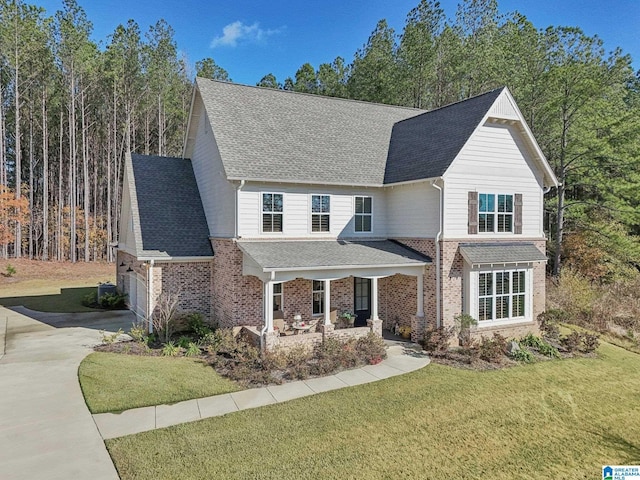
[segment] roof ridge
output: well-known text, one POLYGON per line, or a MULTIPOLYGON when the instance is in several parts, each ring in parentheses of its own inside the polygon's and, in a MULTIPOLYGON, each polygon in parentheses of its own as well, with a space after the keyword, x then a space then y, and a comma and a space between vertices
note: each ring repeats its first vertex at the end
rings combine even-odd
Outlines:
POLYGON ((220 80, 210 79, 202 77, 196 77, 196 80, 203 80, 211 82, 230 85, 236 87, 241 87, 255 89, 263 91, 270 91, 279 93, 313 97, 333 101, 338 101, 369 105, 373 105, 378 106, 424 113, 428 113, 428 110, 411 107, 360 100, 341 97, 334 97, 325 95, 303 92, 298 92, 294 91, 254 85, 250 85, 220 80))

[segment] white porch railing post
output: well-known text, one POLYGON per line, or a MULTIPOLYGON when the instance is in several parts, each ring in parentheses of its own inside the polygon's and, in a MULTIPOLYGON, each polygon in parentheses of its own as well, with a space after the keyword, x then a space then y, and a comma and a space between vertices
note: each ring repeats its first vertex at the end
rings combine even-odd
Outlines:
POLYGON ((264 315, 264 321, 267 328, 267 332, 274 332, 273 323, 273 282, 269 281, 264 283, 265 310, 264 315))
POLYGON ((416 316, 420 317, 424 317, 424 283, 423 274, 421 273, 416 276, 417 280, 417 311, 416 316))
POLYGON ((372 290, 372 303, 371 320, 379 320, 378 313, 378 278, 374 276, 371 280, 372 290))
POLYGON ((324 280, 324 325, 331 325, 330 313, 331 309, 330 298, 330 280, 324 280))

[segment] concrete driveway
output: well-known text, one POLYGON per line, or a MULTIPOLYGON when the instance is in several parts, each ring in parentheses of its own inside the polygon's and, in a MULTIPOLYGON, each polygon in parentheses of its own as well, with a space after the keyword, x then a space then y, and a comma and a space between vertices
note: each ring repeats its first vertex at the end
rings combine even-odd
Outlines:
POLYGON ((68 479, 115 480, 118 476, 91 415, 87 408, 78 382, 77 371, 80 362, 100 340, 99 330, 117 331, 119 327, 127 331, 134 319, 133 313, 126 311, 73 314, 50 314, 31 311, 22 307, 11 309, 0 307, 0 476, 3 480, 30 479, 68 479))

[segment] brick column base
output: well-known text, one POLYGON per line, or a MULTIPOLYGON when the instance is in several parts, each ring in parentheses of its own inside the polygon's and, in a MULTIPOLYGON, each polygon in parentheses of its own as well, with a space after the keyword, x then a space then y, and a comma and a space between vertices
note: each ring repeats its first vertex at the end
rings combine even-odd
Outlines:
POLYGON ((411 320, 411 338, 412 342, 417 343, 424 339, 424 334, 426 330, 427 326, 426 316, 422 316, 414 315, 411 320))
POLYGON ((367 326, 370 328, 373 333, 380 337, 382 337, 382 327, 383 323, 381 319, 373 320, 368 318, 367 322, 367 326))
POLYGON ((272 351, 276 349, 279 345, 280 341, 279 340, 280 336, 278 331, 274 331, 272 332, 266 332, 263 336, 263 340, 262 345, 263 351, 272 351))
POLYGON ((323 334, 323 343, 327 337, 328 338, 329 338, 333 336, 334 328, 335 330, 335 326, 334 324, 330 324, 326 325, 322 323, 319 327, 320 332, 323 334))

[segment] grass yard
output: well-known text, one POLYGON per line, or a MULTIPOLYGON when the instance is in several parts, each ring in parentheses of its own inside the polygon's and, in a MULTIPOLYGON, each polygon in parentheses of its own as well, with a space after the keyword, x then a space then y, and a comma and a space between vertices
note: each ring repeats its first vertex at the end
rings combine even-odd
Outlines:
POLYGON ((108 448, 122 479, 184 479, 188 478, 263 479, 388 479, 404 478, 517 479, 600 479, 602 464, 640 464, 640 356, 608 344, 601 345, 599 357, 537 363, 498 371, 469 371, 433 364, 417 372, 366 385, 330 392, 298 400, 106 441, 108 448))
POLYGON ((240 390, 236 384, 220 376, 210 367, 195 359, 186 358, 154 357, 95 352, 85 358, 79 368, 79 380, 87 405, 92 413, 111 412, 146 406, 173 403, 185 400, 231 392, 240 390))
POLYGON ((22 305, 33 310, 46 312, 67 313, 95 311, 96 310, 83 306, 81 302, 88 293, 94 292, 99 282, 115 281, 115 268, 114 264, 98 263, 92 263, 46 262, 23 259, 13 259, 0 262, 0 271, 4 275, 0 276, 0 305, 7 306, 17 306, 22 305), (10 277, 6 275, 7 264, 16 268, 16 273, 10 277))

